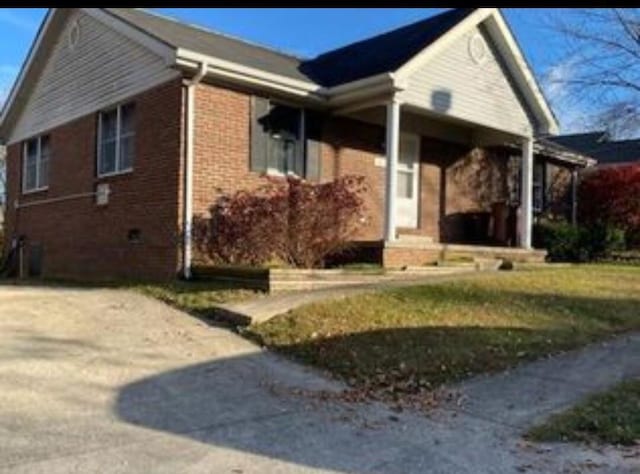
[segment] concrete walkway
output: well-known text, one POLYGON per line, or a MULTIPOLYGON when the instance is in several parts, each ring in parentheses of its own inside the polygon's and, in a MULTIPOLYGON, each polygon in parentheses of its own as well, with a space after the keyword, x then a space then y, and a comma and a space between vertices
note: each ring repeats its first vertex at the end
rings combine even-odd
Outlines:
POLYGON ((574 445, 528 446, 518 436, 531 423, 572 403, 587 393, 607 387, 625 377, 640 376, 640 335, 626 336, 608 344, 523 367, 504 375, 474 379, 458 387, 466 398, 462 405, 444 406, 428 418, 414 413, 394 413, 380 404, 356 405, 320 401, 303 393, 307 391, 341 389, 340 385, 256 347, 229 331, 212 327, 148 298, 123 291, 0 287, 0 473, 381 473, 626 473, 638 472, 640 461, 613 450, 596 451, 574 445))
MULTIPOLYGON (((447 274, 430 274, 418 275, 414 278, 357 285, 347 286, 340 288, 333 288, 277 293, 249 300, 218 305, 219 316, 223 319, 229 320, 239 325, 248 325, 254 323, 262 323, 278 315, 283 314, 301 306, 317 302, 348 297, 354 295, 388 289, 419 285, 424 285, 482 277, 490 270, 470 272, 467 268, 462 267, 457 273, 454 268, 447 274)), ((510 272, 503 272, 491 271, 491 274, 505 276, 510 272)))

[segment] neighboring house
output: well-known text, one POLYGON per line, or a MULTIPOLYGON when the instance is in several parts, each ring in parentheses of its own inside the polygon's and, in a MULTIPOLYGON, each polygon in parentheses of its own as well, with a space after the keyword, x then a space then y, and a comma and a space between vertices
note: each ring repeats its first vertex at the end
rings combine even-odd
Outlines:
POLYGON ((597 167, 607 167, 640 162, 640 139, 618 140, 612 140, 607 131, 595 131, 595 132, 561 135, 549 137, 549 140, 590 156, 597 160, 597 167))
POLYGON ((577 169, 590 163, 586 156, 533 138, 558 132, 555 119, 501 13, 496 9, 457 9, 306 60, 138 10, 124 9, 56 9, 49 11, 0 119, 0 137, 8 146, 8 236, 25 238, 29 272, 58 276, 174 278, 179 272, 189 276, 192 258, 190 231, 193 216, 206 215, 220 193, 259 186, 267 175, 294 173, 312 181, 330 180, 344 174, 366 175, 371 189, 365 200, 371 218, 357 240, 373 247, 386 266, 415 265, 436 259, 449 243, 517 246, 521 248, 493 247, 501 254, 510 252, 516 258, 541 258, 531 250, 531 227, 535 211, 559 208, 569 218, 576 201, 571 185, 577 169))

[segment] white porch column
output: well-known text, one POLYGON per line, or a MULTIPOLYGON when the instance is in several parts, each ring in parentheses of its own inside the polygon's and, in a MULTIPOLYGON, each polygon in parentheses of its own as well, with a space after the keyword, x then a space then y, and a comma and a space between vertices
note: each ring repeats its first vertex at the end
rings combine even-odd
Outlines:
POLYGON ((386 174, 385 203, 384 238, 386 242, 391 242, 396 240, 396 208, 397 186, 397 169, 399 150, 400 116, 400 102, 394 94, 387 104, 386 111, 386 174))
POLYGON ((533 187, 533 138, 526 138, 522 145, 521 201, 520 212, 520 227, 519 231, 520 237, 520 247, 527 249, 531 249, 532 245, 532 238, 531 240, 533 215, 532 209, 533 187))

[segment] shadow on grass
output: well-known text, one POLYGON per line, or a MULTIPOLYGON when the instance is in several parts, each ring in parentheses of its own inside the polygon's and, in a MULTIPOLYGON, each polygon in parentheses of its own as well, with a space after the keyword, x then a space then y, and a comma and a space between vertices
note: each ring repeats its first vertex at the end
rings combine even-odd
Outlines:
MULTIPOLYGON (((352 383, 369 383, 377 378, 401 380, 411 377, 432 385, 456 381, 475 374, 500 371, 526 361, 572 349, 627 331, 640 330, 640 300, 636 298, 602 298, 503 291, 497 292, 480 290, 465 291, 445 286, 435 287, 417 287, 389 292, 384 304, 389 308, 389 321, 379 314, 385 308, 377 307, 369 314, 365 303, 356 298, 351 301, 351 309, 341 312, 341 306, 310 306, 251 328, 251 337, 259 343, 301 362, 325 369, 352 383), (460 305, 443 313, 451 316, 449 325, 433 325, 430 313, 420 315, 420 309, 437 303, 434 297, 460 305), (505 323, 497 327, 491 324, 493 316, 505 323), (348 320, 357 317, 362 314, 359 321, 348 320), (429 295, 421 300, 422 292, 429 295), (367 317, 376 322, 368 323, 367 317)), ((439 321, 448 319, 439 313, 439 321)), ((375 300, 366 303, 375 306, 375 300)))
MULTIPOLYGON (((473 433, 447 433, 447 424, 433 424, 427 419, 413 418, 418 431, 381 430, 368 432, 341 418, 339 413, 345 406, 335 400, 324 407, 311 409, 297 390, 323 390, 312 375, 300 376, 300 369, 267 352, 208 362, 161 374, 129 384, 120 390, 115 409, 120 418, 130 423, 183 436, 207 444, 262 456, 310 468, 319 468, 342 472, 371 472, 377 465, 394 466, 392 472, 409 472, 413 466, 432 461, 436 450, 445 449, 450 457, 455 452, 464 457, 464 437, 473 433), (456 447, 435 446, 433 438, 456 439, 456 447), (269 389, 272 384, 291 389, 275 392, 269 389)), ((479 372, 495 372, 519 362, 562 350, 574 348, 610 335, 616 331, 587 332, 572 336, 570 329, 544 330, 496 327, 454 327, 439 326, 377 330, 326 338, 279 347, 280 351, 312 365, 327 369, 355 386, 369 385, 373 389, 400 383, 404 384, 398 392, 414 390, 422 385, 421 378, 431 383, 457 380, 479 372)))

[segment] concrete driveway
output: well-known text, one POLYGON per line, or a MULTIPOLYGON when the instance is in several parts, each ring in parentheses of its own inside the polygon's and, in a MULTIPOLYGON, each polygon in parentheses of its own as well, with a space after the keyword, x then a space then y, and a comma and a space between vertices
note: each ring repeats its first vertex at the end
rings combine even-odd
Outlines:
MULTIPOLYGON (((312 472, 449 473, 580 472, 585 465, 593 472, 631 472, 638 467, 614 454, 570 446, 531 447, 518 441, 522 425, 505 423, 503 414, 477 416, 484 410, 480 402, 475 413, 443 408, 429 418, 410 413, 395 414, 378 405, 356 406, 325 402, 300 394, 297 390, 339 389, 338 385, 259 349, 229 331, 211 327, 149 298, 123 291, 0 287, 0 473, 287 473, 312 472)), ((493 412, 501 411, 494 392, 489 394, 493 412)), ((547 383, 546 388, 552 394, 555 387, 547 383)), ((515 402, 522 394, 510 393, 515 402)))

